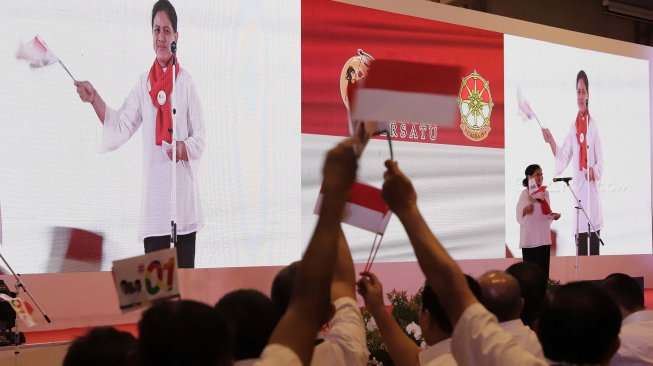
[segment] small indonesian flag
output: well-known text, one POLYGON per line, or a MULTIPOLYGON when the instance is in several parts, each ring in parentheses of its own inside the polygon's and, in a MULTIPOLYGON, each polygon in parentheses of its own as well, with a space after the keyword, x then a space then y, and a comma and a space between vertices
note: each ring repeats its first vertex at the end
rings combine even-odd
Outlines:
POLYGON ((415 123, 436 123, 443 126, 454 125, 458 111, 457 97, 461 82, 461 71, 458 67, 391 60, 377 60, 372 65, 368 76, 358 82, 359 86, 352 92, 354 98, 350 97, 351 117, 352 121, 409 121, 415 123))
POLYGON ((36 324, 31 315, 33 311, 32 307, 18 297, 12 298, 5 294, 0 294, 0 299, 8 302, 16 312, 17 316, 21 319, 28 328, 35 326, 36 324))
POLYGON ((59 61, 59 60, 43 41, 39 36, 35 36, 31 41, 21 44, 16 55, 16 59, 22 59, 28 61, 32 67, 38 68, 50 65, 59 61))
POLYGON ((534 199, 541 203, 541 210, 544 215, 547 215, 552 213, 551 209, 548 203, 545 198, 546 186, 538 186, 536 182, 535 178, 530 178, 528 183, 529 185, 528 190, 529 188, 529 195, 534 199))
POLYGON ((529 120, 533 118, 535 114, 534 113, 527 99, 523 97, 520 89, 519 88, 517 97, 518 99, 518 106, 520 111, 523 115, 525 118, 529 120))
MULTIPOLYGON (((356 180, 352 185, 341 222, 375 233, 383 235, 391 217, 391 212, 383 200, 380 189, 374 187, 356 180)), ((321 208, 323 197, 322 189, 313 212, 319 215, 321 208)))

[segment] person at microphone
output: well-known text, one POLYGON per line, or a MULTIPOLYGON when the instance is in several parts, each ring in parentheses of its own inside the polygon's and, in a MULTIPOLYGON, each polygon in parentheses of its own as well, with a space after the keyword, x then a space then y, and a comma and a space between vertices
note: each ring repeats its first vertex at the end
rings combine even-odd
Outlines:
POLYGON ((562 216, 558 213, 553 213, 550 207, 549 195, 545 186, 542 186, 543 178, 542 168, 536 164, 531 164, 525 170, 525 177, 522 182, 523 186, 527 188, 522 191, 516 207, 516 215, 517 221, 520 225, 520 245, 524 261, 533 263, 541 268, 548 277, 550 260, 551 236, 550 224, 553 220, 557 220, 562 216))
POLYGON ((584 214, 580 211, 578 220, 573 220, 574 232, 579 233, 577 237, 578 255, 588 255, 588 235, 590 236, 589 255, 599 255, 599 239, 600 231, 603 227, 603 219, 598 184, 604 172, 602 147, 596 120, 591 116, 588 108, 589 92, 589 84, 587 75, 582 69, 576 76, 576 100, 578 111, 575 121, 570 128, 562 146, 558 146, 549 129, 542 128, 544 140, 548 143, 555 158, 554 174, 559 175, 566 169, 570 162, 573 162, 573 189, 589 217, 593 227, 588 230, 588 221, 584 214))
POLYGON ((172 130, 173 119, 171 102, 174 94, 176 149, 176 160, 177 238, 176 250, 180 268, 194 268, 196 232, 204 225, 197 182, 197 165, 205 147, 205 132, 201 105, 195 83, 187 71, 181 67, 173 53, 178 39, 176 10, 168 0, 159 0, 153 5, 151 21, 153 47, 156 57, 149 71, 141 75, 120 109, 116 110, 108 106, 90 82, 84 81, 76 82, 77 91, 82 101, 91 104, 102 124, 101 151, 113 151, 129 140, 142 124, 142 137, 144 169, 143 194, 141 216, 141 233, 146 253, 170 247, 171 220, 172 130), (175 63, 176 75, 173 94, 173 59, 175 63))

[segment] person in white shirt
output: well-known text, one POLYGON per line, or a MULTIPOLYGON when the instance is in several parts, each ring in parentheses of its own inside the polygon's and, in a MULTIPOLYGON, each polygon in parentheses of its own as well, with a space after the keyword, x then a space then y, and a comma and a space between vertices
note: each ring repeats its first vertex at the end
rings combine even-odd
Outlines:
MULTIPOLYGON (((331 311, 328 319, 324 319, 322 323, 328 323, 328 330, 326 334, 316 341, 311 365, 316 366, 322 365, 337 366, 366 366, 369 358, 364 322, 355 295, 355 271, 353 261, 344 235, 340 229, 338 255, 331 288, 331 311)), ((285 313, 288 301, 287 297, 294 292, 294 286, 296 279, 299 262, 295 262, 281 271, 274 279, 272 289, 272 297, 274 302, 278 304, 280 312, 285 313)))
POLYGON ((521 295, 520 287, 518 282, 514 277, 507 273, 500 271, 493 270, 487 272, 480 277, 478 281, 482 290, 481 302, 485 308, 497 317, 501 327, 508 333, 512 335, 516 342, 529 352, 539 357, 543 357, 542 348, 536 334, 529 327, 525 326, 520 318, 525 302, 521 295))
POLYGON ((546 359, 533 355, 517 343, 511 335, 501 328, 495 316, 488 312, 478 301, 467 286, 464 274, 431 231, 417 206, 417 195, 409 179, 400 171, 396 162, 387 160, 382 195, 386 203, 403 225, 414 249, 420 268, 425 275, 428 283, 441 300, 444 308, 452 324, 455 324, 451 346, 452 352, 459 365, 546 365, 558 363, 607 364, 619 345, 620 314, 616 305, 605 293, 589 283, 577 282, 561 286, 543 306, 537 331, 546 359))
MULTIPOLYGON (((323 188, 324 196, 319 217, 311 239, 298 266, 296 277, 288 307, 272 334, 269 342, 255 366, 290 366, 311 364, 315 342, 315 336, 326 318, 330 308, 330 297, 332 296, 333 282, 339 281, 334 273, 337 262, 343 260, 340 249, 342 242, 339 229, 340 221, 351 186, 355 178, 357 169, 357 159, 353 148, 355 141, 352 137, 330 150, 326 158, 323 169, 323 188)), ((350 272, 353 278, 353 264, 350 272)))
POLYGON ((109 108, 89 81, 79 81, 75 83, 81 100, 91 104, 102 124, 101 151, 113 151, 129 140, 139 127, 143 126, 142 140, 144 167, 143 195, 141 217, 141 235, 146 253, 170 247, 171 224, 172 166, 171 161, 172 125, 175 120, 176 151, 175 164, 177 184, 176 200, 177 204, 176 231, 178 235, 176 246, 180 268, 194 268, 196 233, 203 225, 197 177, 198 162, 203 154, 205 143, 205 132, 201 105, 195 84, 189 73, 178 64, 169 46, 178 39, 176 10, 168 0, 159 0, 152 8, 152 38, 156 58, 149 72, 142 74, 120 109, 116 110, 109 108), (174 93, 172 91, 172 62, 176 63, 176 75, 174 93), (174 95, 175 119, 173 119, 171 103, 174 95))
POLYGON ((558 146, 550 130, 543 127, 542 131, 545 142, 549 144, 555 159, 554 175, 559 175, 565 170, 571 161, 573 161, 573 188, 578 198, 581 202, 594 227, 588 230, 588 222, 584 214, 579 212, 578 225, 576 229, 577 220, 573 219, 575 235, 577 229, 579 234, 577 239, 579 255, 588 255, 588 232, 592 233, 589 245, 589 255, 600 255, 598 235, 603 227, 603 218, 598 185, 604 173, 604 163, 601 140, 599 134, 596 120, 590 114, 588 106, 589 96, 589 81, 586 73, 582 70, 576 76, 576 101, 578 112, 574 123, 570 128, 562 146, 558 146))
POLYGON ((246 366, 253 365, 259 358, 279 320, 280 316, 274 304, 270 298, 259 291, 251 289, 241 289, 226 294, 217 302, 214 308, 228 323, 234 339, 233 357, 235 366, 246 366))
POLYGON ((547 191, 535 193, 531 193, 542 186, 543 178, 543 172, 539 165, 535 164, 531 164, 525 170, 525 177, 522 182, 523 186, 526 187, 521 194, 516 207, 516 213, 517 221, 520 225, 520 247, 522 251, 524 261, 533 263, 539 266, 548 276, 550 260, 551 236, 550 225, 552 221, 560 219, 560 214, 551 211, 550 204, 549 195, 547 191), (536 187, 530 187, 533 182, 536 187))
POLYGON ((630 276, 620 273, 609 274, 600 286, 619 306, 623 318, 620 335, 621 345, 610 364, 615 366, 622 365, 653 365, 653 310, 645 310, 644 299, 644 293, 638 283, 630 276))
MULTIPOLYGON (((453 327, 437 296, 426 282, 421 295, 421 305, 419 312, 418 324, 424 341, 427 345, 427 349, 422 349, 403 332, 394 318, 385 307, 383 287, 377 276, 370 272, 363 272, 358 282, 359 292, 364 299, 366 308, 374 318, 391 358, 396 366, 436 366, 457 365, 450 348, 453 327)), ((476 296, 480 297, 480 288, 477 281, 467 276, 468 284, 476 296)))

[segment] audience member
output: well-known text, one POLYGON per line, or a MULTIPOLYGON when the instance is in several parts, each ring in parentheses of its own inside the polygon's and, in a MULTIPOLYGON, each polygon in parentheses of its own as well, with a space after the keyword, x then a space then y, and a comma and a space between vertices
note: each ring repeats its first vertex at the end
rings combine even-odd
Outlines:
POLYGON ((121 366, 134 364, 133 356, 137 348, 137 339, 129 333, 117 330, 110 327, 98 327, 92 329, 85 335, 76 339, 70 346, 63 361, 63 366, 121 366))
POLYGON ((524 299, 524 308, 522 311, 521 318, 524 324, 533 328, 533 323, 539 316, 541 306, 546 296, 548 279, 547 276, 541 268, 533 263, 525 262, 519 262, 512 265, 505 271, 514 277, 519 283, 522 298, 524 299))
MULTIPOLYGON (((422 304, 420 308, 418 321, 422 336, 429 348, 421 350, 401 329, 391 314, 387 310, 384 303, 384 294, 382 284, 374 273, 364 272, 358 283, 359 292, 364 299, 366 308, 374 318, 389 353, 395 365, 400 366, 413 366, 417 364, 423 366, 444 365, 457 365, 450 350, 451 334, 453 327, 438 298, 429 285, 425 283, 421 297, 422 304)), ((477 282, 471 277, 466 277, 471 290, 480 296, 480 288, 477 282)))
POLYGON ((481 302, 485 307, 489 311, 496 316, 501 326, 507 333, 511 334, 516 342, 528 351, 537 356, 543 357, 542 348, 536 334, 528 327, 526 327, 520 318, 524 304, 524 300, 521 296, 519 284, 515 278, 509 274, 501 271, 489 271, 480 277, 479 281, 482 291, 482 295, 481 302))
POLYGON ((623 318, 620 335, 621 345, 611 362, 611 365, 653 365, 653 311, 644 309, 644 294, 641 288, 633 278, 625 274, 615 273, 608 276, 600 286, 619 306, 623 318))
POLYGON ((547 365, 551 362, 589 364, 594 363, 607 364, 618 347, 620 320, 618 309, 605 293, 588 283, 573 283, 562 286, 543 307, 537 332, 542 343, 544 354, 549 361, 528 352, 500 327, 496 318, 476 300, 466 283, 463 273, 431 231, 417 206, 417 196, 411 182, 399 169, 396 161, 388 161, 382 193, 385 201, 404 226, 415 251, 420 267, 425 275, 428 283, 441 300, 452 324, 456 324, 452 336, 452 352, 459 365, 547 365), (570 293, 575 293, 580 299, 568 299, 570 293), (561 338, 568 342, 563 344, 561 338), (567 352, 570 348, 575 352, 567 352))
POLYGON ((251 365, 259 358, 280 318, 279 314, 272 300, 258 290, 244 289, 231 292, 222 297, 215 306, 216 311, 227 321, 234 339, 233 358, 235 362, 234 366, 242 366, 251 365))
POLYGON ((223 317, 217 314, 214 309, 205 304, 188 300, 179 301, 165 301, 157 303, 144 312, 138 324, 139 334, 139 356, 141 366, 219 366, 232 364, 232 336, 229 332, 228 326, 223 317))
MULTIPOLYGON (((311 365, 366 365, 368 360, 369 352, 367 348, 365 330, 363 319, 355 297, 355 272, 352 258, 344 235, 341 231, 339 238, 338 255, 331 290, 331 311, 323 322, 328 325, 328 332, 318 343, 315 347, 311 365)), ((288 303, 288 297, 293 293, 292 286, 296 279, 298 261, 281 270, 274 280, 272 286, 273 301, 279 305, 282 312, 286 310, 281 306, 288 303)))

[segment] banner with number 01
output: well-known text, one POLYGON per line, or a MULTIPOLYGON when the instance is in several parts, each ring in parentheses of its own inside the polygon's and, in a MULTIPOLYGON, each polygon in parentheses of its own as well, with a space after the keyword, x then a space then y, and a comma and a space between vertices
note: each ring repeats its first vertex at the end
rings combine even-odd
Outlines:
POLYGON ((114 261, 112 270, 114 281, 118 295, 120 309, 124 312, 144 307, 156 300, 179 297, 179 290, 177 268, 177 257, 175 248, 154 252, 131 258, 114 261))

